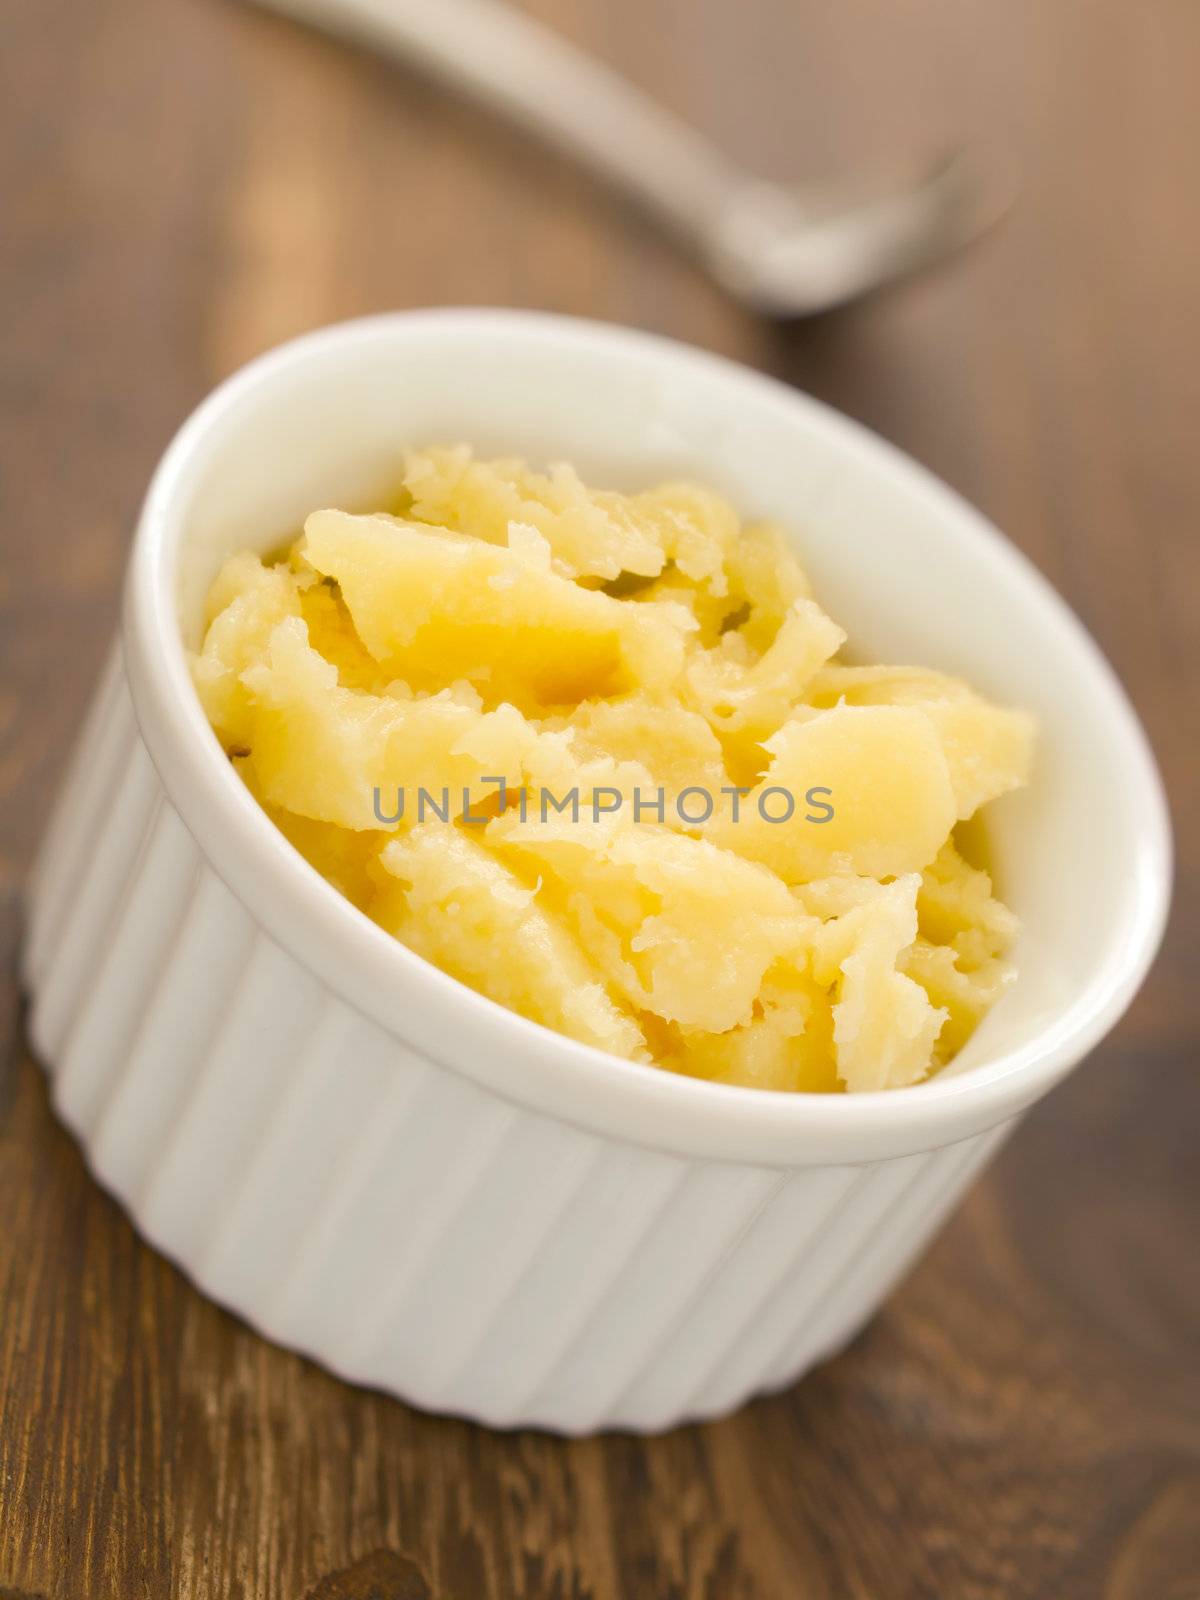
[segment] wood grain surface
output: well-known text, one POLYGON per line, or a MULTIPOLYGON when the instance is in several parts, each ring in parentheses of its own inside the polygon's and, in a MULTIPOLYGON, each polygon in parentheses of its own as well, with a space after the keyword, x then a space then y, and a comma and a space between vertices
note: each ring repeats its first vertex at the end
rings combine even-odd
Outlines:
POLYGON ((414 79, 224 0, 4 0, 0 139, 0 944, 0 1595, 65 1600, 511 1600, 1187 1600, 1200 1595, 1200 1198, 1197 979, 1200 866, 1200 210, 1198 202, 1200 7, 1187 0, 837 0, 537 0, 531 9, 598 51, 770 174, 793 177, 862 164, 899 166, 964 133, 1005 139, 1022 152, 1026 181, 1018 212, 987 246, 923 281, 818 325, 776 330, 754 321, 568 166, 414 79), (1129 1018, 1080 1073, 1033 1113, 919 1268, 853 1348, 793 1389, 722 1422, 647 1441, 493 1434, 345 1386, 219 1312, 135 1236, 55 1121, 25 1041, 12 967, 24 870, 113 622, 123 554, 146 476, 177 422, 215 380, 261 348, 311 325, 378 308, 491 302, 557 308, 654 328, 757 363, 866 420, 980 503, 1070 597, 1117 664, 1151 730, 1173 795, 1179 850, 1178 904, 1169 946, 1129 1018))

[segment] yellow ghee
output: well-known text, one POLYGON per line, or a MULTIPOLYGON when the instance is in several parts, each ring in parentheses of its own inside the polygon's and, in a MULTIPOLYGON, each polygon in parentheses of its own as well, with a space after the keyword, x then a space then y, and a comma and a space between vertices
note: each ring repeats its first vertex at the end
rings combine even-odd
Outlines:
POLYGON ((534 1021, 621 1056, 720 1082, 784 1090, 866 1091, 915 1083, 953 1056, 1009 981, 1016 920, 955 840, 987 802, 1027 781, 1034 733, 1029 716, 984 700, 962 682, 925 668, 846 665, 843 632, 820 607, 787 541, 771 526, 744 525, 722 497, 695 483, 670 483, 634 495, 587 488, 568 465, 539 474, 520 461, 483 461, 462 445, 412 453, 393 512, 364 515, 318 509, 280 560, 235 555, 214 581, 193 678, 212 725, 248 787, 306 860, 368 916, 445 972, 534 1021))

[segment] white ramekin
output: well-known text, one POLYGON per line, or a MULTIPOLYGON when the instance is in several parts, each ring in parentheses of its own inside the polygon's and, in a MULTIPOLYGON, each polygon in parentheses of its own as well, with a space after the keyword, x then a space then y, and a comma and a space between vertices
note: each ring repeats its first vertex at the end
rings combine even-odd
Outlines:
POLYGON ((1086 1055, 1126 1008, 1159 942, 1170 885, 1170 829, 1153 759, 1120 686, 1079 623, 1034 569, 959 498, 861 428, 783 386, 711 356, 637 333, 536 314, 454 311, 389 316, 318 332, 262 358, 223 385, 179 432, 152 481, 131 560, 121 629, 34 872, 25 965, 35 1047, 52 1072, 55 1105, 139 1228, 209 1292, 275 1339, 422 1406, 502 1425, 653 1430, 726 1411, 757 1391, 779 1388, 844 1343, 888 1293, 1017 1117, 1086 1055), (1019 981, 948 1072, 917 1088, 853 1097, 792 1096, 709 1085, 617 1060, 532 1025, 460 986, 387 937, 304 864, 244 790, 207 726, 188 677, 183 645, 197 641, 201 597, 226 552, 276 546, 316 505, 364 505, 392 486, 407 444, 458 439, 539 459, 569 458, 591 478, 628 487, 683 473, 721 486, 747 515, 774 517, 794 532, 822 600, 867 656, 937 665, 1037 714, 1042 733, 1035 784, 995 806, 993 836, 1003 892, 1024 918, 1019 981))

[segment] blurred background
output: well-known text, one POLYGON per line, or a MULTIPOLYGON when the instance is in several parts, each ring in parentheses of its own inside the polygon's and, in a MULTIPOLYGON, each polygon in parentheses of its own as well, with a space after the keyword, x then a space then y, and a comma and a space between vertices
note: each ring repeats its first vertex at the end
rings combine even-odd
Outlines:
POLYGON ((907 285, 815 322, 773 326, 739 307, 667 242, 571 164, 421 78, 231 0, 5 0, 0 131, 0 927, 6 959, 0 1004, 0 1595, 583 1597, 1025 1597, 1184 1600, 1200 1595, 1200 1444, 1196 954, 1200 936, 1200 592, 1199 9, 1192 0, 841 0, 523 0, 523 8, 600 56, 767 177, 906 171, 965 138, 1013 149, 1024 173, 1016 210, 984 243, 907 285), (727 1421, 648 1442, 492 1436, 353 1390, 257 1340, 139 1244, 53 1121, 23 1038, 12 968, 21 878, 114 622, 123 557, 148 475, 175 427, 215 381, 266 347, 315 325, 376 310, 442 304, 504 304, 560 310, 651 328, 757 365, 863 419, 976 501, 1063 591, 1118 667, 1154 739, 1174 804, 1180 877, 1173 937, 1132 1014, 1086 1068, 1036 1112, 926 1261, 854 1348, 799 1387, 727 1421))

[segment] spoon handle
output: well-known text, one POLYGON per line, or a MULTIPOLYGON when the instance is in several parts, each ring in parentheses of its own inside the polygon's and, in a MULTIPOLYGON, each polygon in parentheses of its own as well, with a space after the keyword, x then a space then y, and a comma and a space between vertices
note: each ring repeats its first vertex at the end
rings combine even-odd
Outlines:
POLYGON ((581 161, 702 252, 726 201, 744 182, 735 167, 705 138, 610 69, 501 0, 255 0, 261 6, 424 69, 454 89, 500 113, 581 161))

